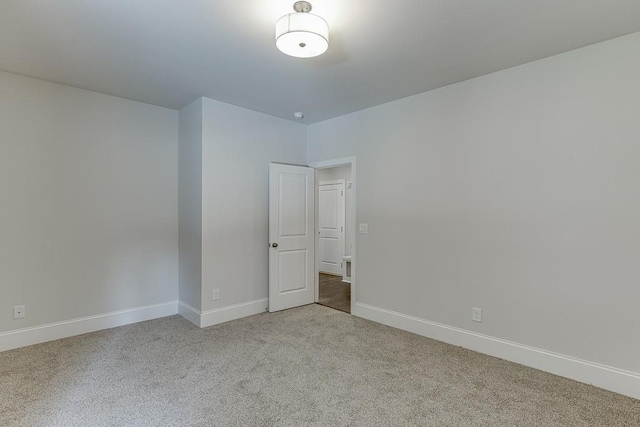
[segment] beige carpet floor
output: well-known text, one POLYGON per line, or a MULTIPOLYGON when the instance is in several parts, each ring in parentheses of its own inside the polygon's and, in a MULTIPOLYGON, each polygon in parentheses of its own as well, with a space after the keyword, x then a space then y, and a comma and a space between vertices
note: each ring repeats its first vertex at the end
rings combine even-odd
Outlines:
POLYGON ((371 322, 325 307, 313 305, 271 314, 267 313, 200 330, 178 316, 174 316, 0 353, 0 426, 348 426, 640 426, 640 401, 371 322))

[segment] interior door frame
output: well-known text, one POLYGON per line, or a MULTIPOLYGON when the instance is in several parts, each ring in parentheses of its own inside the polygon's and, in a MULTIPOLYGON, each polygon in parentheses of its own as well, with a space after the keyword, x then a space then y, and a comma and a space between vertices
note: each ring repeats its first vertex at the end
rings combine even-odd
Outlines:
MULTIPOLYGON (((318 189, 319 183, 318 170, 343 166, 351 166, 351 195, 353 199, 353 210, 351 218, 345 220, 350 222, 350 228, 353 234, 351 253, 351 292, 350 311, 353 316, 356 300, 357 276, 357 235, 356 231, 357 205, 356 163, 356 156, 341 158, 311 163, 308 166, 315 169, 315 243, 315 270, 314 274, 315 288, 315 302, 319 302, 319 223, 318 219, 319 215, 319 193, 318 189)), ((345 184, 345 192, 348 191, 345 184)))

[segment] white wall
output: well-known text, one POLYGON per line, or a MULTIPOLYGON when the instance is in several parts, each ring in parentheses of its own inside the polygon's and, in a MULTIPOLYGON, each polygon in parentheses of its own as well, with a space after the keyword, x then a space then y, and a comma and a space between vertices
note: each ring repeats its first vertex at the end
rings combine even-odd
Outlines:
POLYGON ((202 179, 202 223, 202 311, 268 298, 268 170, 270 162, 297 164, 306 164, 306 127, 300 124, 209 99, 203 97, 202 179), (212 301, 212 290, 220 288, 220 300, 212 301))
POLYGON ((346 166, 341 166, 322 169, 318 169, 318 177, 319 181, 340 180, 351 181, 351 165, 344 165, 346 166))
POLYGON ((344 254, 350 257, 353 237, 353 230, 351 230, 351 220, 353 213, 353 202, 352 189, 349 188, 348 183, 352 182, 351 173, 351 166, 349 165, 323 169, 318 169, 317 176, 318 181, 345 180, 345 249, 344 254))
POLYGON ((624 37, 309 126, 308 131, 308 162, 312 162, 357 155, 357 222, 369 224, 369 235, 357 235, 357 302, 591 361, 640 373, 640 318, 637 314, 640 297, 640 54, 640 33, 624 37), (483 323, 471 322, 471 307, 483 308, 483 323))
POLYGON ((202 236, 202 100, 198 99, 179 111, 179 300, 198 310, 201 309, 202 236))
POLYGON ((0 71, 0 332, 131 308, 173 301, 177 299, 178 251, 177 149, 178 115, 175 111, 19 76, 0 71), (26 305, 26 319, 13 320, 13 305, 26 305))

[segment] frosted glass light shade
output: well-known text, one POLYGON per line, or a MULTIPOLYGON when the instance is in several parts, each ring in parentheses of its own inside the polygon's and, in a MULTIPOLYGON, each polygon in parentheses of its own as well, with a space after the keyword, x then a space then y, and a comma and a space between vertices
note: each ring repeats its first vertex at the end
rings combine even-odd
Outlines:
POLYGON ((276 24, 276 44, 279 50, 288 55, 301 58, 308 58, 320 55, 328 49, 329 31, 327 22, 322 18, 316 15, 309 13, 291 13, 281 17, 276 24))

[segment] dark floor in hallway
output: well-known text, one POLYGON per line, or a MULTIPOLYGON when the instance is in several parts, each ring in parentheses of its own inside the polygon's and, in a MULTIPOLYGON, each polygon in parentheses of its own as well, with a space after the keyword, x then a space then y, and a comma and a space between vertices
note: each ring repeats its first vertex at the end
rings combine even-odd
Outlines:
POLYGON ((319 282, 319 304, 345 312, 350 313, 351 288, 349 283, 342 282, 342 277, 320 273, 319 282))

